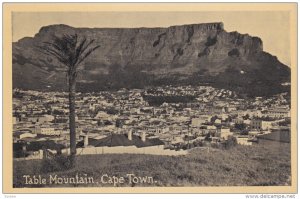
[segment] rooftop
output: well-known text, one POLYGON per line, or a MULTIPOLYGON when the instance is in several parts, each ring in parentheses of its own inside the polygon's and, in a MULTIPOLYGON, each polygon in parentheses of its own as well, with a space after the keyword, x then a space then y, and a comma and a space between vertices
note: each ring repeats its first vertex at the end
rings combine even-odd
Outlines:
MULTIPOLYGON (((165 143, 158 138, 148 139, 147 138, 145 142, 141 140, 140 136, 132 135, 132 140, 129 140, 125 134, 112 134, 102 139, 97 139, 89 138, 89 145, 96 147, 101 147, 106 146, 110 147, 123 146, 135 146, 139 148, 144 147, 162 145, 165 143)), ((83 147, 83 141, 81 141, 77 143, 77 147, 79 148, 83 147)))

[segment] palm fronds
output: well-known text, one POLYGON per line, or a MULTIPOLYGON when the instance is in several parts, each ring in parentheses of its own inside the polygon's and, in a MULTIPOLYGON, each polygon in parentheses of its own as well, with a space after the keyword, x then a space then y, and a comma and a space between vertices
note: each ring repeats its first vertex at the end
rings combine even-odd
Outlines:
POLYGON ((66 67, 68 72, 68 76, 75 76, 77 72, 78 66, 93 52, 98 48, 101 46, 97 45, 95 46, 91 45, 93 44, 95 40, 94 39, 87 41, 89 40, 85 37, 79 38, 78 34, 70 35, 65 34, 60 37, 57 36, 53 36, 53 41, 51 42, 43 42, 43 46, 39 46, 39 51, 48 56, 50 56, 56 58, 60 63, 66 67))

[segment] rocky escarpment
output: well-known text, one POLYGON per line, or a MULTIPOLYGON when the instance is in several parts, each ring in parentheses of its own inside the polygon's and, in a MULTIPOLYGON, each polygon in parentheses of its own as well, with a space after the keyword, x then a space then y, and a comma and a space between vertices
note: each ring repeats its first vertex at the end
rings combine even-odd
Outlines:
POLYGON ((75 28, 64 25, 53 25, 44 27, 32 38, 26 37, 13 44, 13 86, 30 89, 66 89, 65 75, 61 71, 61 66, 56 60, 41 53, 38 49, 45 42, 51 41, 53 35, 60 36, 64 34, 78 34, 94 40, 100 47, 85 61, 81 75, 78 80, 78 90, 91 91, 124 87, 137 87, 152 86, 164 84, 191 84, 206 83, 247 93, 252 92, 252 94, 259 91, 270 91, 274 93, 282 90, 280 84, 290 80, 290 68, 278 62, 277 58, 263 51, 263 44, 260 38, 236 32, 225 32, 223 23, 209 23, 205 24, 195 24, 179 26, 172 26, 168 28, 75 28), (247 89, 250 85, 251 89, 247 89))

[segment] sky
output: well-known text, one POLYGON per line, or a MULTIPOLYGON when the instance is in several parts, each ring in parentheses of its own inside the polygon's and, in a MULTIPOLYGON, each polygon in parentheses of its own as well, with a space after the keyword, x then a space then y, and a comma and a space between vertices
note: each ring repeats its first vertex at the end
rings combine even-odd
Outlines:
POLYGON ((38 32, 41 27, 54 24, 64 24, 75 27, 105 28, 109 27, 114 28, 127 27, 125 28, 140 27, 168 27, 174 25, 178 25, 213 22, 223 22, 225 30, 229 32, 234 31, 244 34, 248 34, 252 36, 257 36, 262 39, 264 51, 268 52, 278 57, 281 62, 289 66, 291 62, 290 53, 290 17, 288 11, 222 11, 176 12, 135 12, 112 12, 104 11, 102 12, 14 12, 12 15, 12 23, 13 41, 17 41, 24 37, 32 37, 38 32))

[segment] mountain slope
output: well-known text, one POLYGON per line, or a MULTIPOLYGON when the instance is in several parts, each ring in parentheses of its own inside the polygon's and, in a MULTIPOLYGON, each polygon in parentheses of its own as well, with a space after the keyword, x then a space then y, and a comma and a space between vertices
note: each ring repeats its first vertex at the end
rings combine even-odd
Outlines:
POLYGON ((226 32, 223 27, 223 23, 209 23, 207 24, 195 24, 179 26, 174 26, 167 28, 75 28, 64 25, 53 25, 44 27, 32 38, 26 37, 13 44, 13 86, 19 88, 48 90, 66 90, 65 76, 62 72, 62 67, 55 59, 45 56, 37 49, 46 41, 51 41, 53 35, 60 36, 64 34, 76 34, 86 36, 90 39, 95 39, 95 43, 101 46, 84 62, 82 73, 78 80, 78 89, 84 91, 94 91, 106 89, 115 89, 123 87, 140 87, 167 84, 187 84, 208 83, 218 87, 227 88, 252 95, 272 94, 283 90, 281 83, 290 81, 290 68, 279 62, 277 58, 263 51, 263 45, 260 38, 234 32, 226 32))

